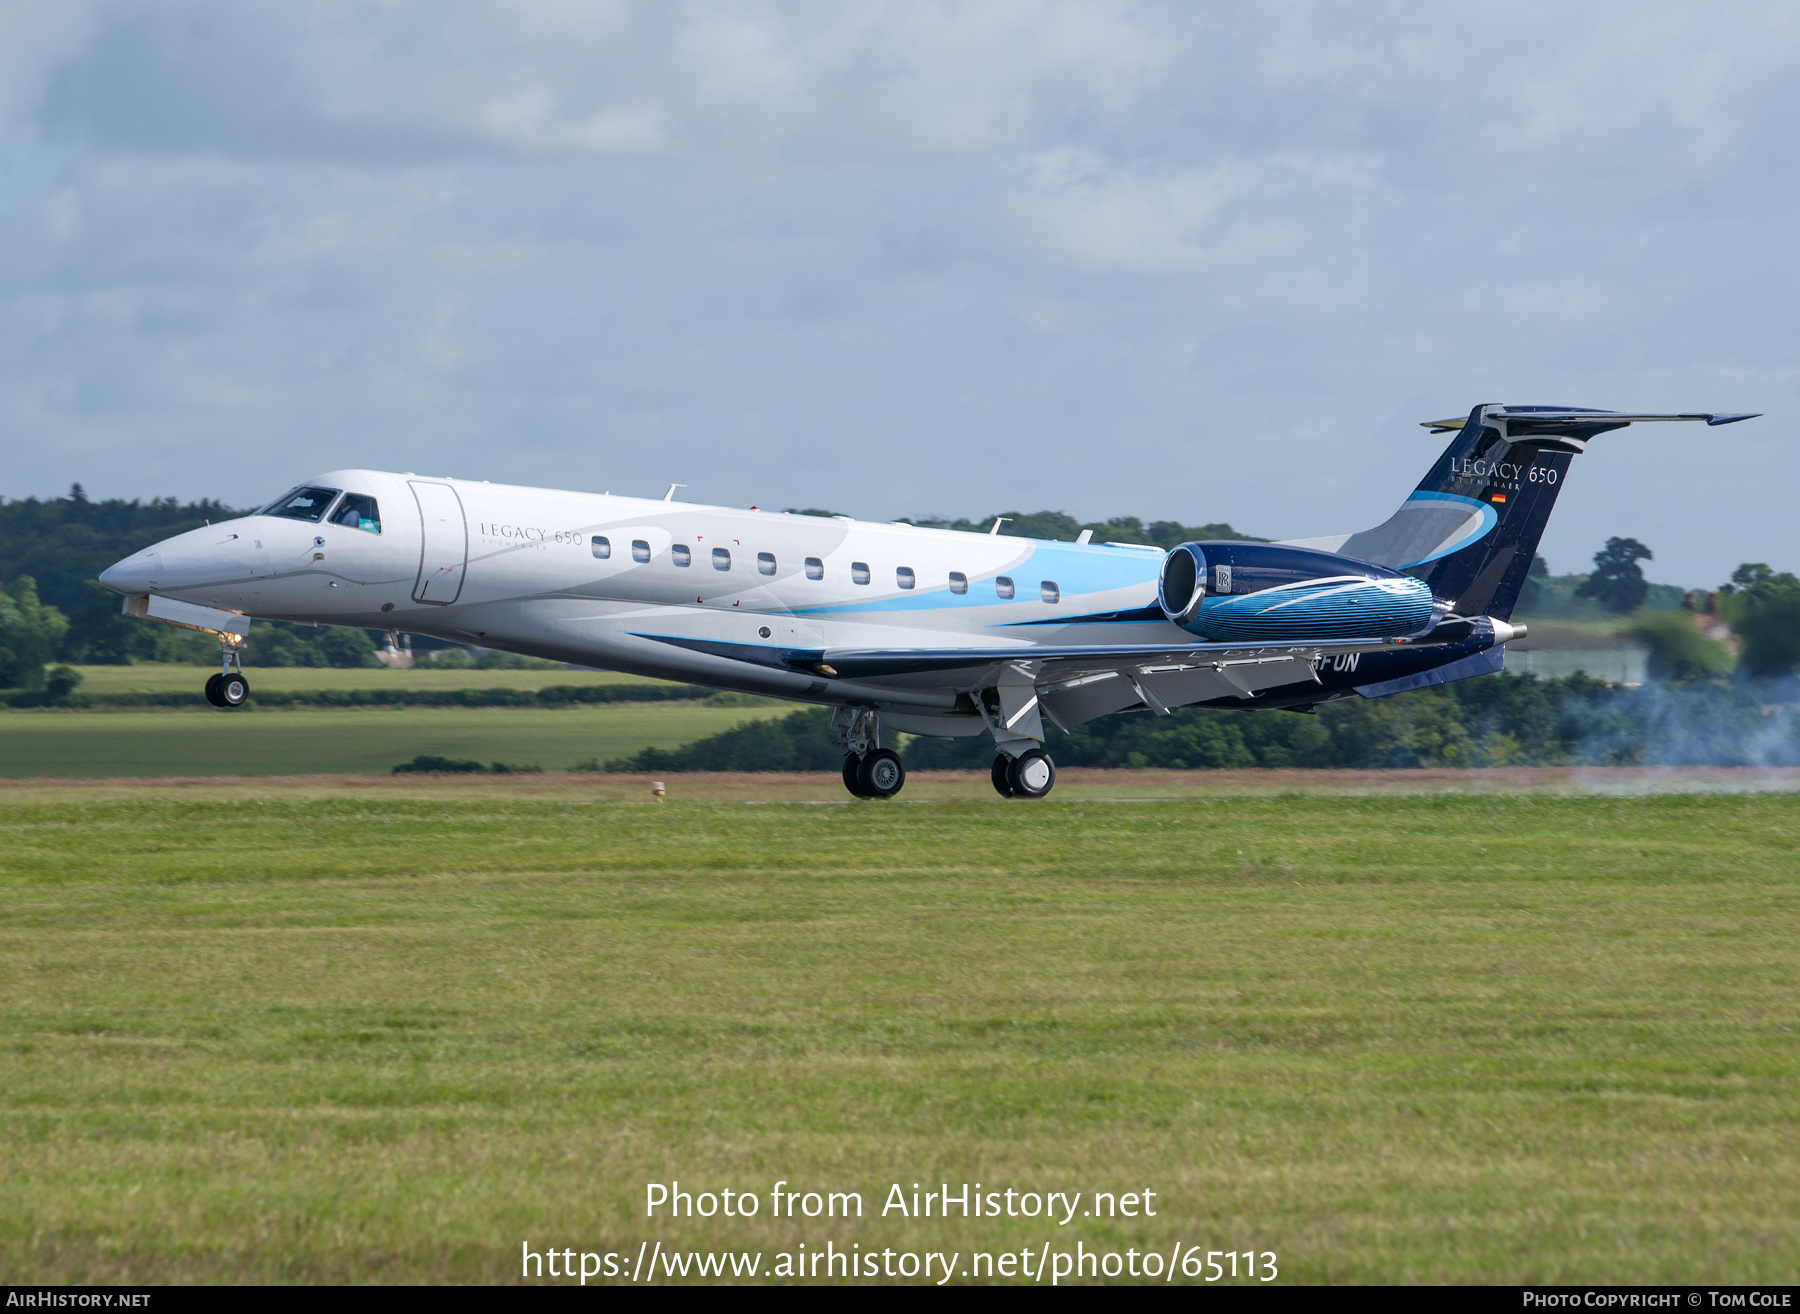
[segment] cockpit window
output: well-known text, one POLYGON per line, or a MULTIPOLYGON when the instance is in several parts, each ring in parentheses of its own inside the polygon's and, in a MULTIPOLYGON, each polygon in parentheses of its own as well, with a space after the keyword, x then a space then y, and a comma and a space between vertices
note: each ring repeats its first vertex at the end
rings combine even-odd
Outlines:
POLYGON ((264 507, 258 514, 317 523, 340 490, 311 487, 302 487, 287 494, 264 507))
POLYGON ((375 498, 349 492, 330 518, 331 523, 379 534, 381 530, 378 506, 375 498))

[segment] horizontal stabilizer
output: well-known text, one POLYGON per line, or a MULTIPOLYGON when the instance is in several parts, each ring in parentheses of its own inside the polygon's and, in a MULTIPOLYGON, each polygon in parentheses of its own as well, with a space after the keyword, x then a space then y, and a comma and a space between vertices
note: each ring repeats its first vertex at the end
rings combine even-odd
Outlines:
MULTIPOLYGON (((1543 435, 1591 437, 1600 432, 1642 422, 1704 421, 1708 426, 1718 426, 1758 417, 1760 413, 1627 413, 1578 408, 1524 407, 1489 407, 1483 418, 1485 423, 1503 422, 1507 438, 1543 435)), ((1461 430, 1467 422, 1466 416, 1420 424, 1434 434, 1461 430)))

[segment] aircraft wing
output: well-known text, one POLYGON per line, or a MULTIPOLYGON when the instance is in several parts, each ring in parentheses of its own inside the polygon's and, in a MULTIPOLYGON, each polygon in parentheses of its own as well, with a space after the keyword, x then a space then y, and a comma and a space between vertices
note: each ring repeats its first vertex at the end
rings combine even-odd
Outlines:
MULTIPOLYGON (((1327 659, 1339 661, 1338 669, 1352 669, 1360 653, 1426 651, 1480 637, 1502 644, 1525 630, 1487 617, 1450 617, 1412 636, 1258 645, 1195 641, 1183 644, 963 646, 928 648, 793 650, 648 634, 641 636, 699 651, 863 685, 865 689, 995 688, 1003 731, 1023 730, 1027 737, 1042 738, 1036 727, 1038 710, 1063 729, 1111 712, 1142 705, 1163 716, 1176 707, 1225 698, 1252 699, 1265 690, 1319 681, 1317 671, 1327 659)), ((918 734, 966 733, 949 726, 955 720, 979 728, 978 709, 972 704, 953 712, 883 712, 895 728, 918 734)))
POLYGON ((997 735, 1042 739, 1040 715, 1064 731, 1105 714, 1142 707, 1163 716, 1178 707, 1227 699, 1250 700, 1269 690, 1320 682, 1318 671, 1329 660, 1340 670, 1353 669, 1358 655, 1371 652, 1426 651, 1482 636, 1497 644, 1523 633, 1523 628, 1483 617, 1454 617, 1420 636, 1275 645, 1234 645, 1200 642, 1180 645, 980 648, 828 651, 810 663, 812 671, 840 678, 903 686, 922 678, 940 686, 946 680, 995 689, 997 704, 991 711, 970 704, 961 716, 930 716, 896 710, 882 714, 896 729, 925 734, 971 734, 970 726, 991 725, 997 735), (968 722, 961 730, 949 727, 952 720, 968 722))
MULTIPOLYGON (((1121 646, 1117 645, 1073 646, 1031 645, 983 648, 829 650, 808 665, 818 673, 848 679, 869 679, 1028 664, 1044 679, 1057 679, 1086 672, 1115 671, 1145 666, 1246 665, 1275 661, 1310 660, 1318 656, 1388 650, 1410 641, 1401 639, 1366 639, 1299 644, 1255 645, 1198 642, 1180 645, 1121 646)), ((1442 641, 1434 632, 1432 642, 1442 641)))

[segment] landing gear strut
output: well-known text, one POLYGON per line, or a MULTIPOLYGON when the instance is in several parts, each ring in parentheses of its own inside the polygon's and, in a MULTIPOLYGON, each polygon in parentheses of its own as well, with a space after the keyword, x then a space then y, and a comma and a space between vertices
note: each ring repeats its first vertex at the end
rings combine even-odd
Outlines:
POLYGON ((237 645, 227 640, 221 642, 221 657, 222 671, 209 677, 205 686, 205 696, 212 705, 228 710, 240 707, 247 701, 250 691, 247 680, 243 674, 237 645))
POLYGON ((970 691, 969 702, 985 722, 999 752, 992 763, 990 775, 994 789, 1004 798, 1039 799, 1047 796, 1055 784, 1055 764, 1043 747, 1043 722, 1036 682, 1037 668, 1028 663, 1014 663, 1001 673, 997 685, 990 689, 970 691))
POLYGON ((847 790, 855 797, 885 799, 897 794, 904 785, 905 769, 898 754, 878 746, 878 721, 875 713, 869 709, 839 708, 834 711, 830 724, 834 741, 845 753, 842 775, 847 790))

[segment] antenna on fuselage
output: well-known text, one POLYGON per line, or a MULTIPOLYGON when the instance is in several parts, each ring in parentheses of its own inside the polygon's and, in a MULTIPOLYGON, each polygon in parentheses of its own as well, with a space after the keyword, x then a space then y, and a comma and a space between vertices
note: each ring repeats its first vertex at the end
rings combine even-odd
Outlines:
POLYGON ((989 536, 997 536, 999 531, 1000 525, 1011 519, 1008 517, 996 517, 995 522, 989 532, 989 536))
POLYGON ((674 493, 679 488, 687 486, 681 483, 675 483, 670 485, 669 489, 662 500, 665 502, 672 502, 674 493))

